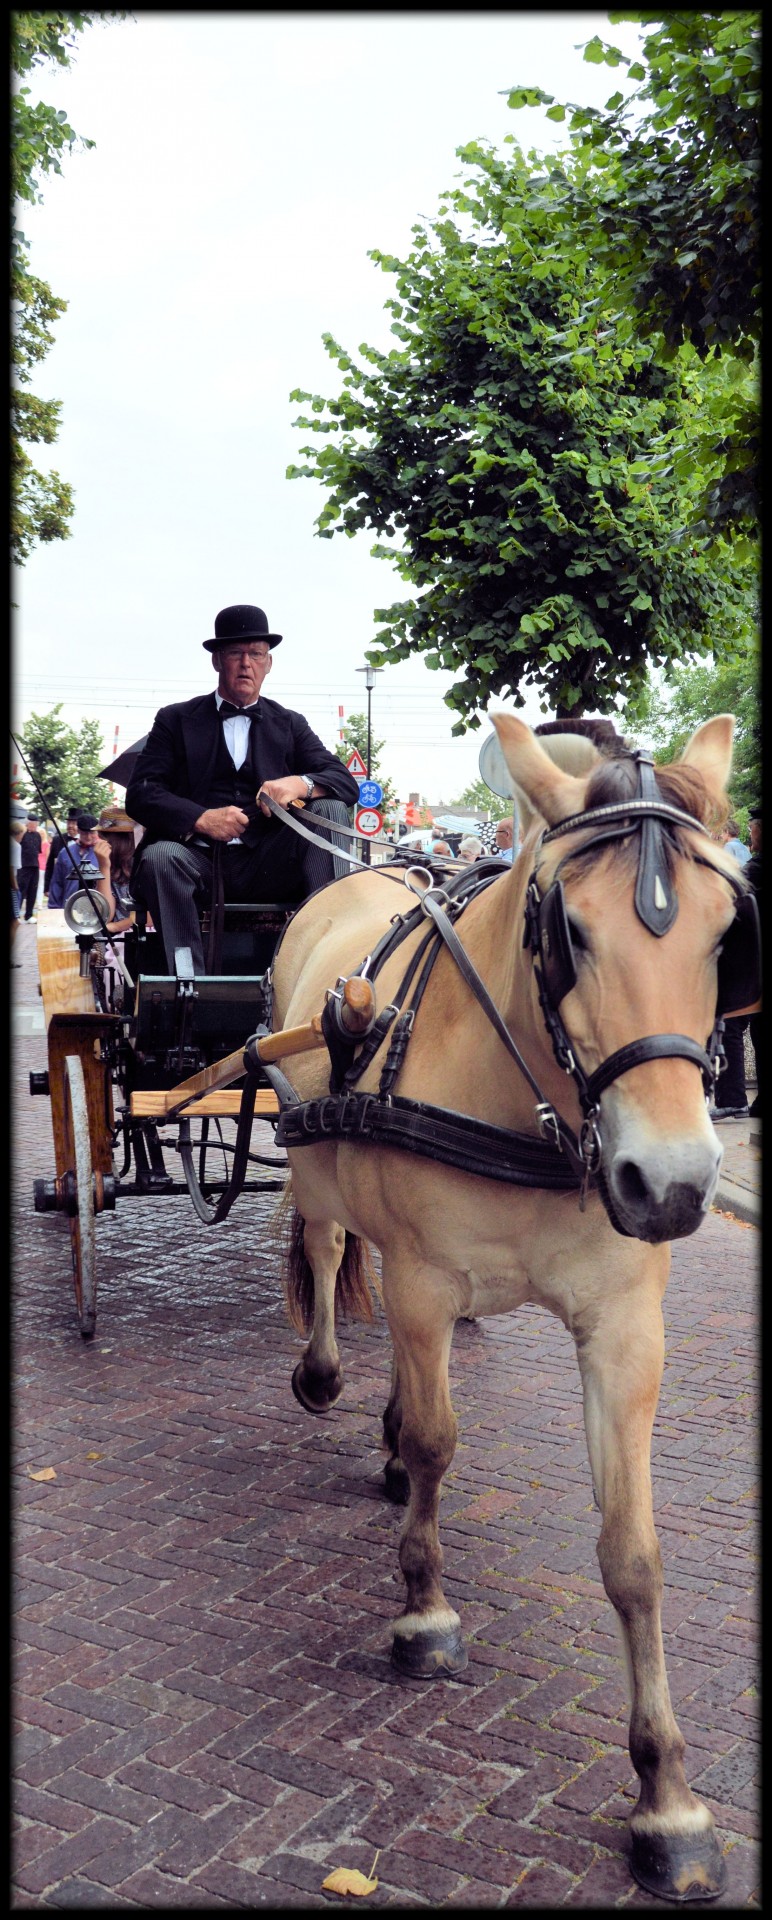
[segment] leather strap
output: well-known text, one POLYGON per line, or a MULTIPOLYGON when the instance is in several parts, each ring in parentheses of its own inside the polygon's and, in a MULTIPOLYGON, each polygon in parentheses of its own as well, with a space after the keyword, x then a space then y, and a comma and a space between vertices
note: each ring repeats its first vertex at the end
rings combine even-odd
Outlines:
POLYGON ((564 1152, 537 1137, 503 1129, 462 1114, 395 1096, 384 1102, 377 1094, 351 1092, 295 1105, 282 1111, 276 1131, 276 1144, 291 1149, 331 1141, 358 1140, 393 1147, 480 1176, 516 1186, 576 1191, 584 1168, 571 1164, 564 1152))
POLYGON ((712 1076, 713 1063, 706 1050, 687 1036, 665 1033, 641 1038, 619 1049, 606 1059, 596 1071, 586 1079, 585 1093, 589 1106, 595 1106, 601 1094, 610 1083, 637 1066, 653 1059, 673 1057, 684 1058, 698 1065, 702 1072, 712 1076))

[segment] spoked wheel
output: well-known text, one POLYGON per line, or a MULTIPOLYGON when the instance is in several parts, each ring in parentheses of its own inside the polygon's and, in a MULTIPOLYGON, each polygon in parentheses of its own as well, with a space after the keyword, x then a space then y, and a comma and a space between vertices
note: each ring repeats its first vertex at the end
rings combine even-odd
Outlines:
POLYGON ((64 1125, 67 1173, 65 1177, 70 1184, 68 1207, 75 1297, 81 1336, 87 1340, 94 1336, 96 1317, 96 1264, 95 1195, 85 1082, 82 1064, 79 1056, 66 1056, 64 1063, 64 1125))

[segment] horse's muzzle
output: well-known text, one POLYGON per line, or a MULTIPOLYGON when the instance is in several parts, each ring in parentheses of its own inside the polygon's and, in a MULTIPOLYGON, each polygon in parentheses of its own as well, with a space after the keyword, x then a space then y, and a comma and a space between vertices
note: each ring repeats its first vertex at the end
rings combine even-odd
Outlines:
POLYGON ((700 1226, 715 1194, 722 1150, 714 1134, 714 1146, 709 1140, 683 1143, 669 1142, 647 1153, 620 1146, 604 1162, 599 1177, 599 1188, 613 1226, 621 1233, 655 1245, 688 1236, 700 1226))

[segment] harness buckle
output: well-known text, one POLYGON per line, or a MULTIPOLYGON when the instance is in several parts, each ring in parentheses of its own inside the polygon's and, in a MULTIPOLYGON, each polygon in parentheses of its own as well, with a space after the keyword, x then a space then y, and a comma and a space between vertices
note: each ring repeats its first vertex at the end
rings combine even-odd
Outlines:
POLYGON ((535 1115, 542 1139, 562 1152, 563 1150, 557 1115, 549 1102, 544 1101, 537 1103, 535 1109, 535 1115))
POLYGON ((599 1171, 602 1155, 602 1141, 599 1129, 600 1110, 599 1105, 591 1107, 582 1124, 579 1137, 580 1151, 584 1165, 579 1197, 579 1209, 582 1214, 585 1210, 590 1177, 599 1171))

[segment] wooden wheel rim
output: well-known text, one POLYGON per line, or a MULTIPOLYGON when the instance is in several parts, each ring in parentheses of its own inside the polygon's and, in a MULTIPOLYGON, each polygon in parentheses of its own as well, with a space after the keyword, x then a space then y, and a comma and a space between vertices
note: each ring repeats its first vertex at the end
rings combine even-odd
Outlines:
POLYGON ((64 1120, 68 1170, 74 1174, 78 1207, 77 1213, 69 1218, 75 1297, 81 1335, 88 1339, 94 1334, 96 1315, 96 1246, 91 1149, 84 1073, 80 1057, 67 1055, 64 1064, 65 1093, 64 1120))

